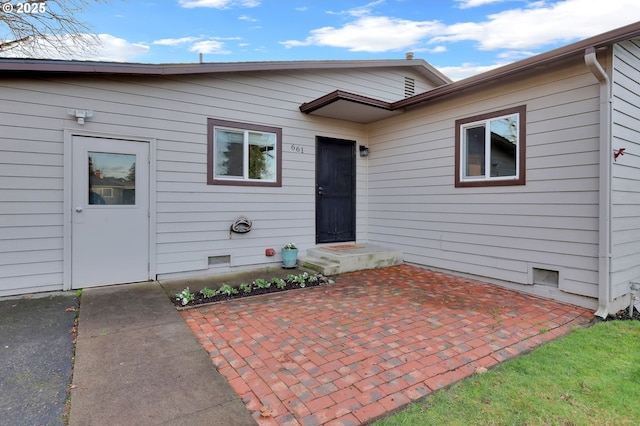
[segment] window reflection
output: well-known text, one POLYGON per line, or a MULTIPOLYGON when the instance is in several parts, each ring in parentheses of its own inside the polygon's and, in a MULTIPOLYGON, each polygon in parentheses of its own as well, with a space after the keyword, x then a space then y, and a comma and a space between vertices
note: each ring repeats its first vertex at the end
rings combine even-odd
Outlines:
POLYGON ((243 167, 244 165, 244 133, 236 131, 216 129, 216 176, 243 177, 244 173, 243 167))
POLYGON ((223 129, 215 128, 215 177, 276 181, 276 134, 270 133, 223 129))
POLYGON ((488 120, 483 124, 465 128, 464 139, 464 177, 487 177, 486 164, 486 155, 488 149, 490 164, 490 177, 517 176, 517 147, 518 115, 512 115, 496 119, 488 120), (490 138, 490 145, 487 144, 487 138, 490 138))
POLYGON ((485 126, 479 126, 466 129, 466 155, 465 176, 469 177, 476 176, 483 176, 485 172, 484 168, 485 160, 485 126))
POLYGON ((249 135, 249 179, 256 179, 275 180, 275 153, 276 139, 274 134, 250 132, 249 135))
POLYGON ((135 205, 135 188, 136 166, 136 158, 135 154, 102 153, 98 152, 88 152, 89 179, 88 186, 89 194, 88 203, 91 205, 135 205))
POLYGON ((502 176, 516 176, 516 167, 517 123, 517 116, 514 115, 497 120, 491 121, 491 177, 502 176))

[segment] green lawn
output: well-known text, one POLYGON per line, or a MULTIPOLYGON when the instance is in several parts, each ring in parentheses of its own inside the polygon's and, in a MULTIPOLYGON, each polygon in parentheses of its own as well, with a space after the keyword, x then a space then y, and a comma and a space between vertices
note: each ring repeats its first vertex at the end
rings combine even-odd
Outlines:
POLYGON ((599 323, 589 328, 580 330, 543 346, 526 355, 504 363, 484 374, 477 374, 447 389, 439 391, 401 411, 378 422, 375 426, 433 425, 640 425, 640 321, 614 321, 599 323))

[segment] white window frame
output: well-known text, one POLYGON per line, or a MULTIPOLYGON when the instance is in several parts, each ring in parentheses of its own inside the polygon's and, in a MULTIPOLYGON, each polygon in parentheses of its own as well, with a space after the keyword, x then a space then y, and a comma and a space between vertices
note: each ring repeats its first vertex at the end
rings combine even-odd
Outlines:
POLYGON ((456 176, 455 187, 475 186, 525 185, 525 168, 526 168, 524 151, 525 147, 524 139, 526 134, 525 125, 526 106, 521 106, 456 121, 456 176), (491 123, 513 116, 516 116, 516 129, 515 136, 516 140, 515 149, 515 174, 506 176, 491 176, 491 123), (475 128, 484 127, 484 174, 479 176, 467 176, 468 147, 467 134, 467 129, 475 128))
POLYGON ((219 126, 214 126, 213 130, 214 134, 214 149, 217 149, 217 143, 216 136, 218 130, 244 134, 243 135, 243 176, 237 176, 221 175, 215 174, 215 163, 214 166, 214 175, 216 180, 239 180, 253 182, 276 182, 277 178, 277 140, 278 138, 276 133, 242 129, 219 126), (274 177, 271 179, 253 179, 249 177, 249 133, 260 134, 273 135, 274 139, 273 151, 273 169, 270 174, 274 177))
POLYGON ((208 123, 208 172, 207 183, 213 185, 237 185, 260 186, 282 186, 282 129, 278 128, 260 125, 213 119, 209 118, 208 123), (217 134, 218 130, 238 133, 242 133, 243 141, 242 176, 234 176, 217 174, 216 166, 217 140, 217 134), (257 179, 249 177, 250 134, 261 134, 273 136, 274 142, 273 149, 269 151, 272 158, 270 162, 272 168, 269 179, 257 179))
POLYGON ((493 180, 510 180, 519 178, 519 171, 520 167, 518 162, 520 145, 519 140, 518 131, 516 130, 515 174, 507 176, 491 176, 491 123, 509 117, 516 116, 516 122, 519 130, 520 117, 518 113, 499 116, 490 119, 473 122, 462 125, 460 131, 463 139, 462 144, 463 148, 461 154, 463 159, 461 159, 463 167, 460 168, 460 177, 461 181, 493 180), (465 173, 468 156, 468 142, 466 138, 466 130, 470 128, 476 128, 479 127, 484 127, 485 140, 484 176, 466 176, 465 173))

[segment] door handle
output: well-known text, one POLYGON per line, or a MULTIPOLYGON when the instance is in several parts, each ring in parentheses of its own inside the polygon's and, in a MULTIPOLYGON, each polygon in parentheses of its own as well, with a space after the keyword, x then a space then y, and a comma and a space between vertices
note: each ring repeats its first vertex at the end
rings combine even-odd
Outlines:
POLYGON ((79 213, 83 211, 83 207, 79 206, 75 208, 75 211, 79 213))
POLYGON ((323 188, 324 187, 320 186, 318 188, 318 195, 323 195, 323 188))

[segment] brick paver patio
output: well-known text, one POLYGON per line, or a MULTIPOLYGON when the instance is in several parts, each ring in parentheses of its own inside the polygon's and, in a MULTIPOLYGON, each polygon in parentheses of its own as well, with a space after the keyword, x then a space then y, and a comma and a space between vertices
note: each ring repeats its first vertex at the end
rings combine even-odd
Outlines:
POLYGON ((182 311, 185 320, 210 355, 214 365, 227 379, 260 425, 356 425, 372 420, 441 388, 475 373, 478 367, 491 367, 571 331, 574 326, 586 326, 594 316, 589 310, 528 295, 481 282, 404 265, 341 275, 331 285, 243 299, 182 311))

